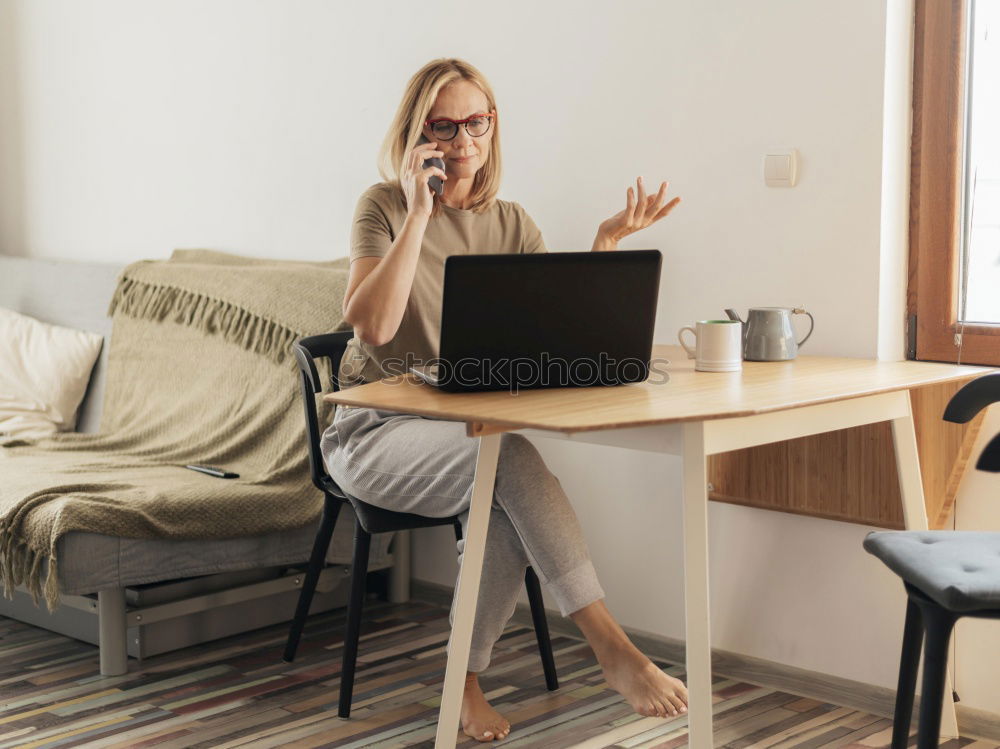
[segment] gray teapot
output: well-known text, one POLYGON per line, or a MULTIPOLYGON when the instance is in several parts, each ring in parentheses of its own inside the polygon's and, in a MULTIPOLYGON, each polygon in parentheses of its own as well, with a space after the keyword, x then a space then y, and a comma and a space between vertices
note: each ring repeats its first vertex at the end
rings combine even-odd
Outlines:
MULTIPOLYGON (((743 359, 750 361, 781 361, 794 359, 797 355, 798 347, 804 344, 812 334, 814 325, 813 315, 801 308, 775 307, 750 308, 747 321, 743 325, 743 359), (807 314, 811 322, 809 331, 801 341, 797 341, 791 319, 792 314, 807 314)), ((731 320, 744 322, 733 309, 725 309, 726 313, 731 320)))

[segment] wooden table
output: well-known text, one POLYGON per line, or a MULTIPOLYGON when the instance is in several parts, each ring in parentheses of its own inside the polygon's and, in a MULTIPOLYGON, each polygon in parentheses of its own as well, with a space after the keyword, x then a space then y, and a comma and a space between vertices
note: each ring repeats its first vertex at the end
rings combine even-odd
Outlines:
MULTIPOLYGON (((788 362, 745 362, 742 372, 722 373, 697 372, 680 346, 655 346, 653 370, 647 382, 611 388, 567 388, 510 392, 446 393, 419 382, 409 374, 323 396, 331 403, 370 407, 466 422, 468 435, 479 443, 462 571, 458 589, 435 746, 450 749, 456 745, 464 678, 467 668, 501 433, 510 431, 682 456, 682 479, 689 745, 698 749, 712 747, 711 662, 709 614, 707 457, 717 453, 882 421, 891 421, 906 529, 926 530, 927 520, 908 389, 977 376, 992 368, 910 361, 884 362, 863 359, 803 356, 788 362)), ((953 737, 959 735, 948 687, 941 735, 953 737)), ((656 726, 663 718, 643 718, 622 726, 622 739, 656 726)), ((610 738, 605 734, 598 743, 604 747, 610 738)), ((598 746, 586 741, 580 747, 598 746)))

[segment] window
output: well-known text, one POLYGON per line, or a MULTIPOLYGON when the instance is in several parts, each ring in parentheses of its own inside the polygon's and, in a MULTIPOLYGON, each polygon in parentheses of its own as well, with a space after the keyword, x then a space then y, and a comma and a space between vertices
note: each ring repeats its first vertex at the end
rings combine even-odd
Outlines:
POLYGON ((964 238, 961 259, 963 296, 959 319, 996 324, 1000 322, 1000 0, 977 0, 971 5, 969 58, 966 111, 966 152, 963 197, 964 238))
POLYGON ((914 80, 910 218, 910 272, 908 302, 910 357, 916 359, 1000 366, 1000 0, 917 0, 914 39, 914 80))

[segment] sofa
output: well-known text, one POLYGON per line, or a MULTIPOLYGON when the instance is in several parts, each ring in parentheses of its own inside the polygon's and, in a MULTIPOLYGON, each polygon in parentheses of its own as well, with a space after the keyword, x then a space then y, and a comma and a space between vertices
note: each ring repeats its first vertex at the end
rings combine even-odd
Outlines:
MULTIPOLYGON (((298 529, 252 537, 209 541, 141 540, 78 532, 68 534, 59 543, 60 575, 60 606, 53 614, 34 604, 29 594, 19 589, 12 600, 0 597, 0 614, 93 643, 100 646, 100 670, 106 676, 127 671, 127 656, 140 658, 291 619, 306 563, 317 527, 312 524, 298 529)), ((78 414, 77 432, 98 432, 106 384, 104 375, 112 322, 105 313, 123 266, 0 256, 0 306, 49 323, 100 333, 106 339, 78 414)), ((346 604, 352 528, 345 522, 338 525, 313 607, 314 612, 346 604)), ((385 570, 393 600, 404 601, 408 595, 408 538, 397 536, 390 554, 390 537, 373 538, 370 571, 385 570)))

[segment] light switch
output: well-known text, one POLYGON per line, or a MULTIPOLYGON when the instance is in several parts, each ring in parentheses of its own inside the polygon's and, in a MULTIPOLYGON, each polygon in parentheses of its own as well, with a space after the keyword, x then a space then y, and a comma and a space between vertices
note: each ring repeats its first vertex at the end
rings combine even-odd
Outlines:
POLYGON ((797 181, 798 163, 798 153, 796 149, 785 150, 774 151, 765 155, 763 161, 763 168, 765 185, 775 187, 794 187, 797 181))

